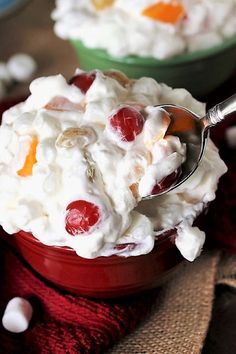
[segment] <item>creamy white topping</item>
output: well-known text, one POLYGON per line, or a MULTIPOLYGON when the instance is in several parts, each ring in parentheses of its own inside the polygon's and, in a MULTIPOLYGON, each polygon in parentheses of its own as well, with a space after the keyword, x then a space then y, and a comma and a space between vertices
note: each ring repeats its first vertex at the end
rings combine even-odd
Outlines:
POLYGON ((205 236, 204 232, 203 232, 198 229, 200 228, 188 226, 190 225, 183 223, 178 228, 178 234, 175 243, 181 253, 187 260, 192 261, 198 256, 200 255, 201 251, 202 248, 205 241, 205 236))
POLYGON ((111 55, 119 57, 130 55, 137 55, 141 57, 151 57, 162 59, 175 56, 184 52, 190 52, 208 48, 220 44, 225 38, 233 36, 236 32, 236 0, 203 0, 199 1, 193 0, 167 0, 163 1, 151 0, 118 0, 110 1, 110 6, 102 8, 95 5, 104 1, 88 0, 79 1, 71 0, 56 0, 56 9, 52 12, 52 18, 56 21, 55 26, 55 31, 58 36, 65 39, 81 40, 88 48, 101 48, 107 50, 111 55), (154 18, 144 14, 145 9, 159 2, 179 4, 183 5, 183 11, 176 21, 169 22, 165 22, 158 16, 154 18))
MULTIPOLYGON (((44 244, 71 247, 81 256, 87 258, 117 254, 124 256, 140 255, 150 252, 154 245, 156 232, 160 233, 178 226, 177 246, 185 257, 192 260, 198 254, 204 239, 195 235, 202 234, 191 227, 196 217, 215 196, 218 179, 227 170, 212 142, 208 142, 205 155, 199 167, 189 180, 168 194, 151 201, 139 202, 141 197, 151 193, 155 185, 180 167, 185 158, 185 145, 175 136, 165 135, 170 123, 170 118, 164 110, 154 106, 163 103, 176 103, 190 109, 200 116, 204 115, 205 105, 197 101, 184 89, 173 89, 150 78, 144 78, 134 81, 130 81, 118 73, 107 74, 97 71, 92 73, 95 79, 85 94, 75 84, 70 84, 60 75, 36 79, 30 86, 31 95, 26 101, 17 105, 4 113, 0 133, 0 223, 8 233, 15 233, 20 230, 30 232, 44 244), (68 226, 68 217, 71 203, 82 201, 96 208, 94 219, 82 216, 80 222, 89 224, 89 227, 74 233, 68 226), (128 142, 115 127, 111 118, 125 107, 133 111, 142 121, 135 120, 134 130, 140 128, 128 142), (185 245, 187 234, 189 238, 185 245)), ((81 71, 77 70, 77 75, 83 75, 81 71)), ((82 213, 87 209, 84 205, 82 213)))

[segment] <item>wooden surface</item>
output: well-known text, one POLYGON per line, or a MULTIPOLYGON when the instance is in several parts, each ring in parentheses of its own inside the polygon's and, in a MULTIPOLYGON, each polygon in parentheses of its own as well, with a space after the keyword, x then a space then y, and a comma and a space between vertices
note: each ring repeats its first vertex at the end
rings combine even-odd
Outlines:
MULTIPOLYGON (((35 76, 51 75, 61 73, 68 78, 72 75, 77 65, 77 61, 75 53, 69 43, 56 37, 53 32, 53 22, 50 18, 50 14, 54 5, 54 1, 40 0, 32 0, 24 9, 7 19, 0 22, 0 61, 6 60, 12 55, 18 52, 24 52, 33 56, 39 66, 35 76)), ((217 288, 213 314, 209 331, 203 351, 203 354, 236 354, 236 290, 223 286, 217 288)), ((231 79, 228 83, 220 88, 214 93, 205 99, 212 104, 216 101, 236 91, 236 79, 231 79)), ((14 88, 10 94, 11 96, 24 95, 28 93, 27 85, 19 85, 14 88)))
MULTIPOLYGON (((73 73, 78 64, 74 50, 67 41, 63 41, 56 36, 53 31, 53 22, 50 17, 50 15, 54 5, 54 1, 50 0, 32 0, 18 12, 0 21, 0 61, 7 61, 11 55, 21 52, 31 55, 37 61, 38 69, 35 75, 36 77, 61 73, 66 77, 69 78, 73 73)), ((17 85, 10 95, 14 95, 25 93, 27 92, 28 83, 25 85, 17 85)))

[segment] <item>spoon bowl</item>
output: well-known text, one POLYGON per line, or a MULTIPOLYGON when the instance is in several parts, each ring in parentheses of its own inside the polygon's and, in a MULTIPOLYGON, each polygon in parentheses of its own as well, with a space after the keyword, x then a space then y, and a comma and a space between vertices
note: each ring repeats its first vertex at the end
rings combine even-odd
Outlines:
POLYGON ((209 128, 222 121, 236 111, 236 94, 235 94, 222 102, 216 105, 209 110, 204 117, 200 117, 187 108, 171 104, 158 105, 158 107, 166 111, 169 115, 171 119, 171 122, 165 135, 171 135, 179 137, 180 141, 186 145, 186 158, 184 162, 181 166, 181 172, 177 181, 167 188, 161 190, 154 194, 148 195, 142 198, 142 200, 149 200, 166 193, 176 188, 186 181, 196 170, 202 158, 209 133, 209 128))

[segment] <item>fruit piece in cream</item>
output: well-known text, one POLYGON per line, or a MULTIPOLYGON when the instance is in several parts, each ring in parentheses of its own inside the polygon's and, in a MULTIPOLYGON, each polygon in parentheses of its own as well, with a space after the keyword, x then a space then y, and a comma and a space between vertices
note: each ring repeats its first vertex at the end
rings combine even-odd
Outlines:
POLYGON ((171 0, 167 2, 165 1, 158 1, 147 7, 143 9, 142 15, 163 23, 175 24, 183 18, 185 14, 185 8, 181 1, 173 0, 171 0))
POLYGON ((66 230, 69 234, 74 235, 86 233, 91 230, 91 228, 97 224, 100 220, 100 212, 98 206, 85 200, 78 200, 71 203, 67 206, 67 212, 65 220, 66 230))
POLYGON ((142 132, 144 124, 144 117, 138 110, 128 105, 126 106, 120 107, 114 112, 111 115, 108 119, 108 123, 107 125, 113 134, 121 141, 130 142, 135 140, 137 135, 138 135, 142 132))
POLYGON ((129 55, 136 55, 140 57, 151 57, 159 59, 166 59, 187 52, 197 51, 215 46, 223 42, 227 38, 236 34, 236 0, 221 1, 217 0, 117 0, 113 1, 105 0, 98 1, 88 0, 79 1, 69 0, 57 0, 55 9, 51 15, 55 22, 55 31, 58 36, 64 39, 79 40, 87 47, 105 49, 111 56, 122 57, 129 55))
POLYGON ((44 244, 71 247, 82 257, 91 258, 116 254, 124 256, 134 256, 150 252, 154 246, 156 234, 175 228, 177 229, 176 245, 187 259, 191 260, 200 253, 203 242, 204 233, 192 228, 192 224, 197 216, 214 197, 219 178, 227 169, 214 146, 209 140, 205 155, 198 169, 191 178, 175 190, 154 200, 139 203, 142 197, 175 182, 185 158, 185 145, 174 135, 166 134, 171 120, 167 112, 155 105, 165 103, 175 103, 190 109, 200 116, 204 115, 204 105, 196 100, 184 89, 173 89, 150 78, 142 78, 138 80, 130 80, 120 72, 112 71, 104 73, 97 71, 87 73, 77 70, 75 76, 68 82, 60 75, 36 79, 30 86, 31 94, 26 101, 15 106, 4 113, 0 133, 0 223, 8 233, 15 233, 20 230, 30 232, 44 244), (188 243, 183 242, 189 233, 188 243))

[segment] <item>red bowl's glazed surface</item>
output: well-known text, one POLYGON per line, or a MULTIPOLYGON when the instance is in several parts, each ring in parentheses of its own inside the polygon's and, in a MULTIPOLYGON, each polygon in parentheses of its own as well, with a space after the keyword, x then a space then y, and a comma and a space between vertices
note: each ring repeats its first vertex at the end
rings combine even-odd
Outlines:
POLYGON ((43 244, 35 238, 29 233, 21 231, 14 236, 14 241, 19 251, 24 258, 32 267, 35 270, 45 278, 57 286, 63 289, 80 295, 105 298, 129 295, 142 291, 156 287, 162 282, 173 268, 182 261, 182 257, 175 245, 174 241, 176 233, 174 229, 172 231, 164 234, 157 240, 153 251, 148 254, 139 256, 134 256, 126 258, 118 256, 100 257, 93 259, 86 259, 78 256, 72 248, 49 246, 43 244))

